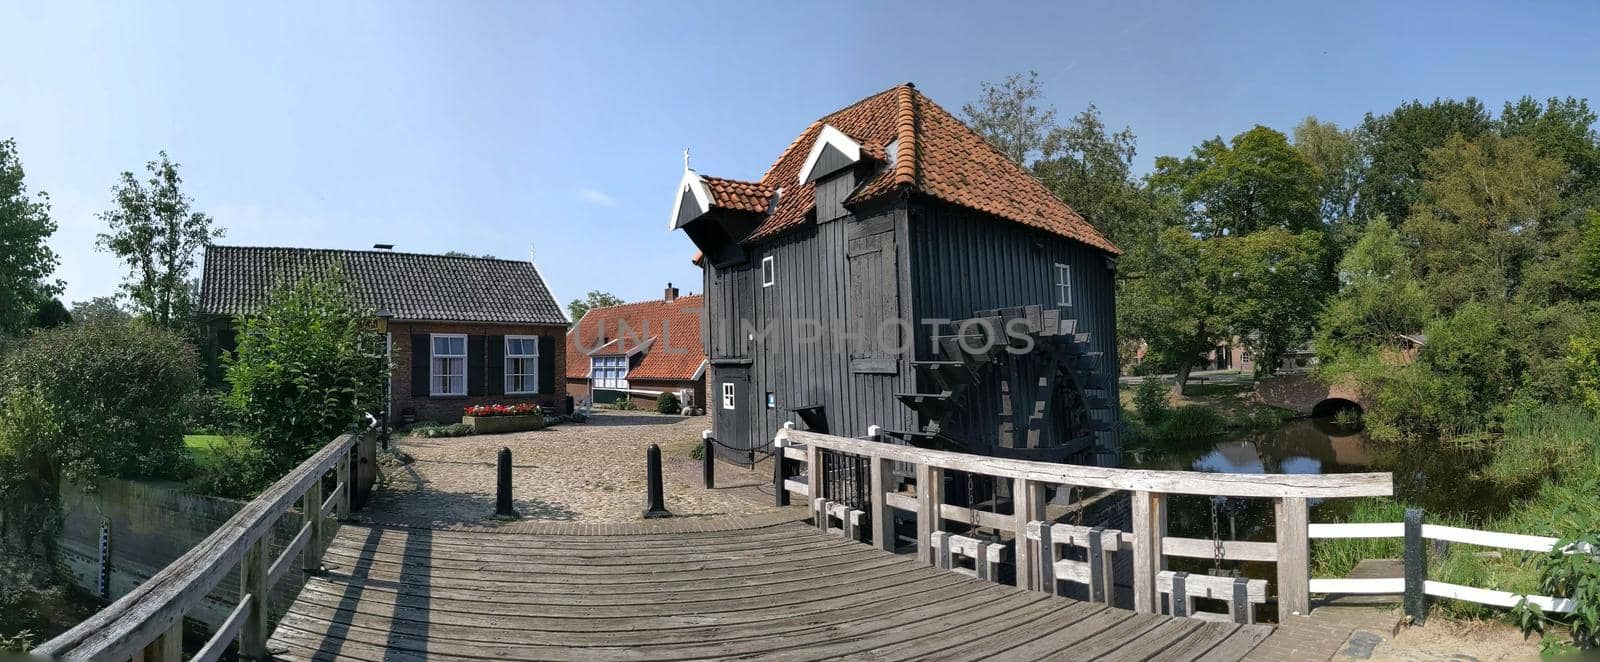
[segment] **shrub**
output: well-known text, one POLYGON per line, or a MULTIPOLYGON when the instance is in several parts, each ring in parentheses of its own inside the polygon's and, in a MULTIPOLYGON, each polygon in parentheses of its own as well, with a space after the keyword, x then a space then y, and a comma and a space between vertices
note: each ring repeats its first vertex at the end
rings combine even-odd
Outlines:
POLYGON ((1148 424, 1153 424, 1161 420, 1169 411, 1169 397, 1170 389, 1162 380, 1152 377, 1147 377, 1136 387, 1133 397, 1135 409, 1141 420, 1148 424))
POLYGON ((262 449, 247 440, 236 437, 226 437, 224 441, 210 446, 214 461, 197 465, 195 475, 190 481, 190 487, 194 491, 205 495, 236 499, 249 499, 272 484, 278 476, 271 471, 271 465, 262 449))
POLYGON ((13 540, 24 554, 36 552, 48 559, 55 553, 54 543, 60 529, 59 485, 66 460, 61 454, 64 435, 56 408, 32 389, 12 390, 5 402, 0 402, 0 545, 13 540))
POLYGON ((429 424, 412 427, 411 434, 430 438, 453 437, 459 437, 474 434, 474 428, 470 425, 459 423, 451 424, 429 424))
POLYGON ((349 293, 348 280, 337 271, 276 285, 257 314, 237 321, 237 350, 225 361, 233 405, 241 412, 241 430, 259 446, 277 474, 287 470, 359 422, 365 412, 380 409, 385 389, 386 362, 383 336, 372 326, 372 311, 358 304, 349 293))
POLYGON ((1161 419, 1159 423, 1153 427, 1152 434, 1156 439, 1168 441, 1195 441, 1209 439, 1221 434, 1227 425, 1223 417, 1208 407, 1197 405, 1189 405, 1174 409, 1161 419))
POLYGON ((681 403, 675 394, 668 392, 664 392, 657 397, 656 404, 656 411, 661 414, 676 415, 680 413, 682 409, 681 403))
POLYGON ((226 392, 200 388, 183 399, 184 421, 184 432, 188 434, 212 434, 225 435, 237 431, 239 424, 239 416, 226 392))
POLYGON ((621 411, 631 411, 636 409, 636 408, 629 395, 624 394, 613 405, 616 410, 621 411))

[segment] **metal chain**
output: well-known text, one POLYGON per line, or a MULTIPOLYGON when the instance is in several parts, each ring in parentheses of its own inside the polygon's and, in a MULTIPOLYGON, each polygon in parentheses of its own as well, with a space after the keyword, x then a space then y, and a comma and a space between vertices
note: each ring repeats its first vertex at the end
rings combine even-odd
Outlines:
POLYGON ((1214 575, 1220 575, 1225 554, 1224 544, 1220 536, 1218 520, 1219 501, 1226 497, 1211 497, 1210 518, 1211 534, 1214 545, 1214 575))
POLYGON ((969 517, 969 532, 973 537, 977 536, 978 523, 977 500, 977 496, 975 492, 973 475, 970 471, 965 474, 969 517))

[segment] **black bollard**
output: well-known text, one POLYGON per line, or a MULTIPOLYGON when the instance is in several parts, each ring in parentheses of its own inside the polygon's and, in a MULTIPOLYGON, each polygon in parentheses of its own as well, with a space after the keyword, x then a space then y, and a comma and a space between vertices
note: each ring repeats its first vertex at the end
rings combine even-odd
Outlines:
POLYGON ((715 451, 713 447, 712 434, 709 430, 702 433, 703 444, 702 446, 703 480, 705 489, 710 489, 714 488, 715 480, 715 451))
POLYGON ((512 461, 511 452, 508 447, 503 447, 498 454, 496 508, 496 517, 515 518, 519 516, 513 506, 511 491, 512 483, 512 461))
POLYGON ((643 514, 644 518, 659 518, 671 516, 664 504, 664 493, 661 464, 660 448, 655 444, 651 444, 647 451, 647 507, 643 514))

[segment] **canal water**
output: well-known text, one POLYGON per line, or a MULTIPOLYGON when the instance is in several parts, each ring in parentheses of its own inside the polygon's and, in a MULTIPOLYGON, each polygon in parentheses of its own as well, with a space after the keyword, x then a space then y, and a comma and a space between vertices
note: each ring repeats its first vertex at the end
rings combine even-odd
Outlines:
MULTIPOLYGON (((1508 500, 1470 479, 1487 458, 1474 449, 1435 442, 1373 443, 1364 430, 1343 428, 1331 418, 1293 419, 1271 430, 1221 436, 1212 440, 1132 449, 1125 452, 1124 465, 1135 468, 1232 473, 1270 473, 1323 474, 1380 471, 1393 472, 1397 499, 1430 512, 1449 515, 1486 515, 1508 500)), ((1176 495, 1168 499, 1169 535, 1207 539, 1266 541, 1274 539, 1271 499, 1217 498, 1176 495)), ((1342 522, 1353 505, 1349 499, 1311 500, 1311 522, 1342 522)))

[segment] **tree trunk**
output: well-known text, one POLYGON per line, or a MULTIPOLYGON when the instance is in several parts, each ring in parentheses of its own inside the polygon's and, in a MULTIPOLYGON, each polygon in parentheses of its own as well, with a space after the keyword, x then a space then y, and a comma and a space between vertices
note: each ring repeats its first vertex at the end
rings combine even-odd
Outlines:
POLYGON ((1187 381, 1192 370, 1194 360, 1191 358, 1180 362, 1177 370, 1174 391, 1178 396, 1182 396, 1186 395, 1185 391, 1187 381))

